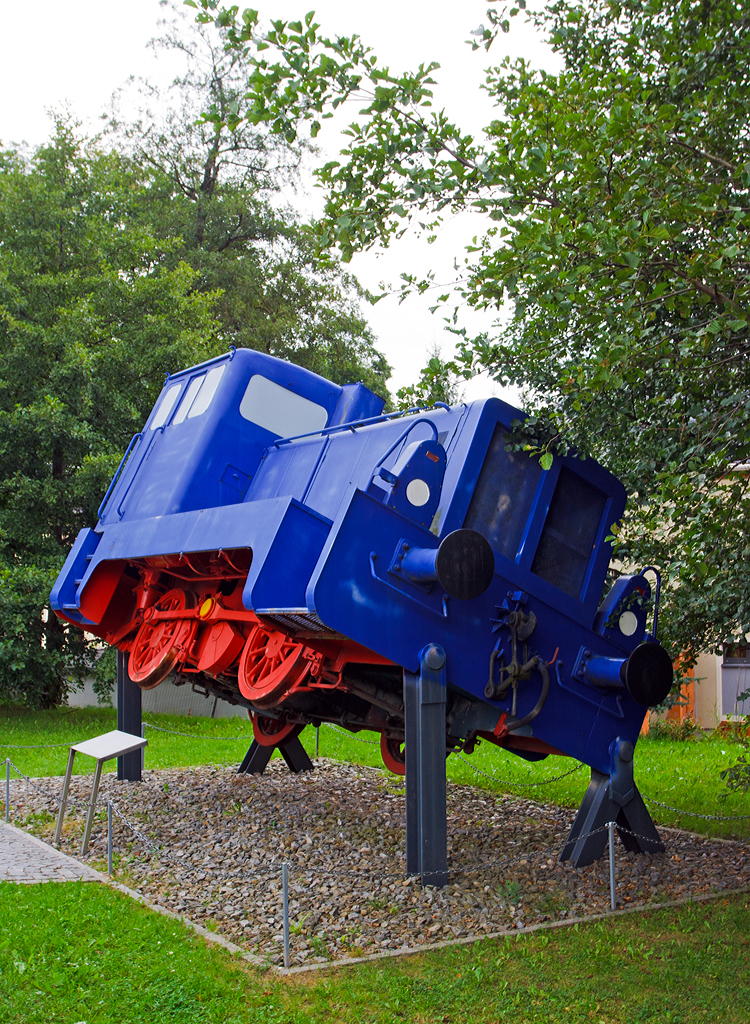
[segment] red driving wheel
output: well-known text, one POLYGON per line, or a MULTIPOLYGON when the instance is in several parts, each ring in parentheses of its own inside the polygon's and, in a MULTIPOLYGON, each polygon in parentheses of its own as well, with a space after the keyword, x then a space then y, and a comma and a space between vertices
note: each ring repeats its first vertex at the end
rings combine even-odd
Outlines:
POLYGON ((295 642, 285 634, 259 623, 250 634, 241 655, 238 670, 238 681, 240 692, 258 708, 270 708, 277 704, 287 691, 301 682, 310 670, 311 662, 304 657, 305 645, 295 642))
POLYGON ((190 615, 195 603, 194 596, 178 589, 173 589, 164 594, 154 606, 150 618, 143 622, 134 640, 129 659, 128 669, 129 677, 143 689, 152 689, 164 680, 183 657, 194 637, 198 623, 190 615), (153 618, 154 613, 160 611, 185 611, 186 617, 162 620, 153 618))
POLYGON ((405 756, 404 741, 392 738, 388 738, 381 732, 381 743, 380 741, 381 754, 384 765, 393 773, 399 775, 405 775, 405 756))
POLYGON ((252 713, 252 720, 254 737, 261 746, 273 746, 280 745, 294 738, 300 734, 304 726, 299 724, 289 723, 282 719, 272 719, 252 713))

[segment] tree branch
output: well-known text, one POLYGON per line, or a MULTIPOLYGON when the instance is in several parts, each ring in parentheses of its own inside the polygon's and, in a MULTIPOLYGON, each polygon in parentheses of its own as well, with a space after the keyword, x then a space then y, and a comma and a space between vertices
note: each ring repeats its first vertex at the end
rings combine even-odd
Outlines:
POLYGON ((720 157, 711 154, 705 151, 690 145, 671 135, 671 141, 676 145, 694 154, 702 157, 730 171, 735 174, 737 169, 734 165, 720 157))

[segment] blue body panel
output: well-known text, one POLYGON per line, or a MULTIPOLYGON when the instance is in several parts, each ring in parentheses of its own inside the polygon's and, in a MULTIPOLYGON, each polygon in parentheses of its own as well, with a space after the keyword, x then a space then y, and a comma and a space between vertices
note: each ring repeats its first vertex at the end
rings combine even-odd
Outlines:
MULTIPOLYGON (((624 689, 594 687, 573 673, 582 650, 604 657, 625 658, 644 638, 647 583, 638 584, 637 632, 624 637, 616 620, 634 587, 623 582, 598 613, 611 550, 605 538, 625 510, 625 492, 619 481, 592 460, 556 457, 550 469, 505 445, 507 432, 522 413, 495 399, 392 417, 381 417, 382 401, 358 384, 342 388, 302 369, 255 352, 241 350, 170 378, 106 499, 96 531, 82 531, 50 598, 53 607, 79 623, 77 608, 89 581, 103 562, 132 563, 157 556, 251 548, 252 561, 241 599, 246 610, 314 616, 328 629, 415 673, 420 651, 433 642, 446 650, 448 688, 485 708, 491 720, 511 711, 510 693, 498 701, 485 697, 491 654, 508 649, 500 620, 510 595, 537 619, 529 650, 550 664, 551 688, 545 705, 525 733, 608 773, 610 744, 617 737, 636 742, 645 711, 624 689), (481 533, 492 546, 496 568, 489 588, 475 600, 451 599, 438 582, 411 582, 398 576, 393 560, 401 545, 434 550, 446 536, 462 528, 481 533), (273 431, 276 397, 295 425, 316 421, 312 431, 273 431), (201 408, 198 403, 205 378, 213 389, 201 408), (179 412, 190 393, 194 414, 179 412), (258 396, 257 421, 248 395, 258 396)), ((534 673, 517 691, 517 717, 527 714, 539 697, 542 676, 534 673)))

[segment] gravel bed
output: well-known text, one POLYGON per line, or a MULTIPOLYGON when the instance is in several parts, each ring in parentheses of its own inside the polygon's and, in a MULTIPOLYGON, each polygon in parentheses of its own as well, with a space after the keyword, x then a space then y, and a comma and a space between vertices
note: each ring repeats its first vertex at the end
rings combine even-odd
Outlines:
MULTIPOLYGON (((280 759, 272 762, 262 776, 237 775, 235 766, 145 771, 143 784, 119 782, 110 774, 102 778, 100 805, 114 799, 124 816, 160 848, 147 847, 116 817, 114 832, 115 868, 117 878, 164 906, 210 928, 276 965, 282 961, 281 862, 289 863, 292 965, 313 963, 467 936, 609 910, 609 859, 579 870, 556 860, 576 813, 571 810, 458 785, 448 785, 449 885, 441 890, 404 879, 405 807, 403 780, 376 769, 319 759, 314 772, 293 776, 280 759)), ((734 888, 750 883, 750 844, 717 841, 670 829, 662 833, 667 853, 654 856, 628 854, 618 842, 616 861, 618 906, 637 906, 734 888)), ((14 822, 51 841, 56 803, 17 780, 11 796, 14 822)), ((74 778, 61 849, 77 858, 92 778, 74 778)), ((95 822, 87 862, 106 870, 106 809, 95 822)), ((38 782, 53 793, 61 784, 46 778, 38 782)))

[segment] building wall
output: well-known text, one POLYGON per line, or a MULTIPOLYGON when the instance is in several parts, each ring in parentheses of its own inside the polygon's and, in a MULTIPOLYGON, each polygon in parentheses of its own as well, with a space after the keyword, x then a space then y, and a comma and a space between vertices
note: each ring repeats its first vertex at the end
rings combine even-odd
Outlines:
MULTIPOLYGON (((172 714, 190 716, 222 718, 240 717, 247 718, 247 709, 231 705, 224 701, 194 693, 189 685, 178 687, 173 685, 170 680, 166 680, 152 690, 142 691, 142 708, 144 712, 172 714)), ((76 707, 101 706, 93 690, 93 681, 90 679, 85 682, 84 688, 69 695, 68 705, 76 707)), ((112 697, 104 706, 112 707, 116 705, 116 690, 113 690, 112 697)))
POLYGON ((721 722, 750 714, 750 700, 738 703, 737 695, 750 688, 750 655, 744 652, 738 656, 738 651, 727 648, 726 654, 705 653, 700 656, 692 673, 696 681, 683 688, 687 702, 684 707, 672 709, 667 717, 678 722, 692 713, 697 723, 704 729, 715 729, 721 722))

